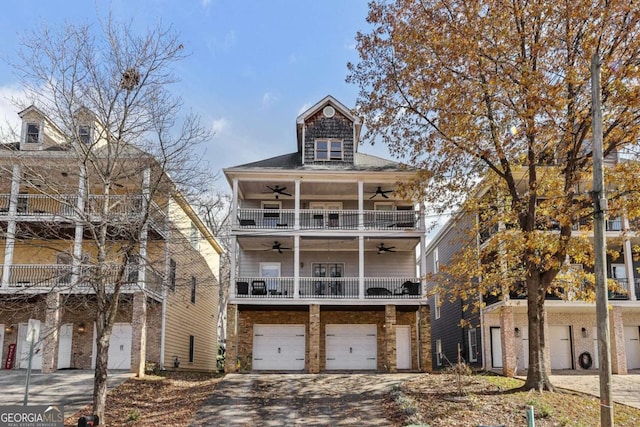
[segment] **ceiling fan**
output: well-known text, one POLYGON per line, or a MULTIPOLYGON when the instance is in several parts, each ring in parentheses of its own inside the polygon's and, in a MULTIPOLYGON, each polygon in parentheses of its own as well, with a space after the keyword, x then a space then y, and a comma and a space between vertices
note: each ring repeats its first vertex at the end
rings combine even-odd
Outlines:
POLYGON ((378 195, 380 195, 384 198, 388 198, 387 193, 391 193, 395 190, 382 190, 381 186, 378 186, 375 192, 373 192, 373 195, 368 199, 372 199, 378 195))
POLYGON ((277 241, 274 241, 273 245, 271 245, 269 249, 266 250, 276 251, 281 254, 284 253, 281 251, 286 250, 290 250, 291 248, 284 247, 283 248, 281 243, 277 241))
POLYGON ((276 199, 278 199, 279 195, 291 196, 291 194, 285 192, 286 188, 287 187, 284 187, 280 188, 279 185, 275 185, 274 187, 268 186, 266 186, 267 188, 273 192, 276 199))
POLYGON ((389 252, 394 253, 392 252, 397 252, 393 249, 395 249, 395 247, 385 247, 383 242, 378 247, 377 245, 378 254, 383 254, 389 252))

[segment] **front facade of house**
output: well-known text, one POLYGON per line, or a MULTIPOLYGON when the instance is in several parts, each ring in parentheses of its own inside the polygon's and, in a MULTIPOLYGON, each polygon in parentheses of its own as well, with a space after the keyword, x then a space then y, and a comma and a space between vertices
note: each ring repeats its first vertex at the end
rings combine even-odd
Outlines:
MULTIPOLYGON (((32 367, 46 373, 61 369, 92 369, 96 364, 96 296, 93 279, 99 270, 109 288, 119 281, 123 248, 128 240, 126 235, 135 225, 148 205, 149 221, 141 230, 125 269, 119 308, 110 342, 108 368, 143 372, 148 361, 159 367, 173 368, 176 357, 182 369, 212 371, 216 369, 216 320, 218 308, 218 279, 220 247, 186 201, 178 193, 160 192, 149 201, 145 196, 156 171, 152 164, 118 183, 114 192, 107 197, 100 192, 94 175, 78 173, 77 154, 58 128, 33 106, 20 113, 23 121, 22 139, 16 144, 0 144, 0 342, 2 369, 25 369, 28 364, 29 344, 25 341, 30 325, 40 327, 32 367), (111 224, 108 230, 109 264, 100 266, 96 263, 98 247, 95 243, 94 226, 104 220, 111 224)), ((80 124, 78 144, 91 144, 95 127, 94 122, 80 124)), ((141 155, 127 160, 136 164, 130 171, 138 170, 136 165, 148 158, 141 155)))
POLYGON ((424 295, 424 284, 415 272, 416 248, 426 245, 423 213, 413 201, 400 198, 394 191, 398 183, 410 179, 412 173, 393 162, 357 152, 361 123, 344 105, 329 95, 297 118, 297 152, 226 169, 224 173, 233 189, 232 266, 230 297, 227 314, 226 370, 285 371, 307 372, 369 370, 377 371, 430 370, 429 310, 424 295))
MULTIPOLYGON (((521 374, 528 369, 528 325, 526 296, 523 289, 504 289, 493 295, 476 295, 477 300, 481 298, 484 306, 478 313, 463 310, 464 303, 433 295, 430 303, 439 308, 432 310, 432 343, 434 354, 434 369, 447 367, 447 359, 454 361, 459 347, 465 361, 477 367, 504 373, 508 375, 521 374), (465 326, 460 326, 463 318, 465 326)), ((607 260, 607 277, 615 282, 615 287, 610 287, 609 302, 612 372, 621 375, 640 368, 640 261, 634 257, 633 248, 640 244, 640 224, 636 218, 613 217, 606 220, 607 260), (621 253, 616 260, 610 255, 615 252, 621 253)), ((555 292, 548 292, 545 301, 546 319, 545 330, 547 366, 552 370, 595 370, 599 369, 596 312, 595 303, 577 299, 577 290, 568 285, 555 292)), ((427 273, 437 273, 441 266, 448 264, 462 243, 476 245, 479 249, 490 243, 493 233, 489 231, 481 233, 475 238, 470 238, 469 231, 476 229, 477 215, 469 213, 459 213, 446 224, 428 246, 426 256, 427 273)), ((594 239, 589 219, 573 227, 573 235, 594 239)), ((588 271, 590 267, 571 263, 570 271, 588 271)), ((551 220, 551 227, 542 232, 557 233, 551 220)), ((614 156, 609 156, 607 162, 618 161, 614 156)))

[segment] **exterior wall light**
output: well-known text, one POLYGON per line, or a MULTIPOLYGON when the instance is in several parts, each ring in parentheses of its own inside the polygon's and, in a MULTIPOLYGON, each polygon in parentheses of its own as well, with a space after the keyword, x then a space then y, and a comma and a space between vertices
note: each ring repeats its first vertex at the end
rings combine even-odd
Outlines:
POLYGON ((517 327, 515 327, 514 332, 515 337, 520 337, 521 333, 519 328, 517 327))
POLYGON ((85 333, 86 331, 86 326, 84 322, 81 322, 78 326, 77 331, 80 333, 85 333))
POLYGON ((584 327, 582 327, 581 330, 582 336, 583 338, 587 338, 589 336, 588 329, 584 327))

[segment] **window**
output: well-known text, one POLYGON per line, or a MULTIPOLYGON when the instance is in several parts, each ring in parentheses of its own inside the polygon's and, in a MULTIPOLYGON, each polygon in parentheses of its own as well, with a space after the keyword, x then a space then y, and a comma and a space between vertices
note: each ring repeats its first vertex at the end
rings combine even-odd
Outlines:
POLYGON ((192 222, 191 224, 190 241, 191 244, 193 248, 197 250, 199 249, 200 233, 196 224, 192 222))
POLYGON ((323 161, 330 160, 343 160, 343 144, 342 140, 330 139, 318 139, 315 143, 315 160, 319 160, 323 161))
POLYGON ((441 315, 440 308, 439 295, 436 293, 434 296, 435 317, 435 319, 439 319, 441 315))
POLYGON ((192 276, 191 279, 191 303, 194 304, 196 303, 196 290, 197 284, 196 277, 192 276))
POLYGON ((436 247, 433 252, 433 257, 434 265, 433 269, 434 273, 438 273, 439 271, 439 256, 438 247, 436 247))
POLYGON ((469 362, 477 362, 477 330, 474 328, 468 331, 468 347, 469 351, 468 358, 469 362))
POLYGON ((38 143, 40 142, 39 137, 40 131, 40 127, 38 123, 32 123, 27 123, 27 127, 26 140, 27 143, 38 143))
POLYGON ((175 261, 176 260, 170 259, 169 273, 168 286, 171 291, 175 291, 176 287, 176 275, 177 265, 175 261))
POLYGON ((189 357, 188 362, 190 363, 194 363, 195 340, 195 337, 192 335, 190 335, 189 338, 189 357))
POLYGON ((89 145, 91 142, 91 127, 88 125, 79 125, 78 128, 78 136, 79 140, 82 144, 89 145))
POLYGON ((439 339, 437 340, 436 341, 436 365, 438 366, 442 366, 442 343, 440 339, 439 339))

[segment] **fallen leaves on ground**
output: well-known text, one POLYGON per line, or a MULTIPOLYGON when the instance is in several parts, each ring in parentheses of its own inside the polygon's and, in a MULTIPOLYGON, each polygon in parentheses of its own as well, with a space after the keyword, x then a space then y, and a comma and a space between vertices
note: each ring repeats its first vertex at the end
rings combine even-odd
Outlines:
MULTIPOLYGON (((569 391, 543 392, 522 390, 523 381, 489 374, 463 375, 459 381, 456 374, 427 374, 407 381, 398 389, 392 392, 387 410, 391 412, 390 417, 400 425, 415 424, 424 424, 433 427, 465 427, 483 425, 517 427, 527 425, 526 414, 528 408, 533 407, 536 427, 566 426, 571 427, 592 427, 599 424, 600 416, 598 399, 592 396, 569 391)), ((640 425, 640 410, 622 405, 616 404, 614 408, 615 423, 616 427, 636 427, 640 425)))
MULTIPOLYGON (((105 415, 108 426, 127 426, 134 425, 157 426, 188 426, 196 412, 211 393, 222 377, 222 375, 180 372, 168 372, 164 376, 148 375, 141 379, 133 378, 126 381, 121 385, 109 391, 108 395, 105 415)), ((65 420, 65 426, 77 426, 77 422, 80 417, 91 413, 91 406, 87 406, 65 420)), ((104 425, 100 419, 100 426, 104 425)))

